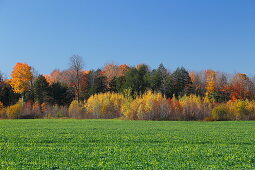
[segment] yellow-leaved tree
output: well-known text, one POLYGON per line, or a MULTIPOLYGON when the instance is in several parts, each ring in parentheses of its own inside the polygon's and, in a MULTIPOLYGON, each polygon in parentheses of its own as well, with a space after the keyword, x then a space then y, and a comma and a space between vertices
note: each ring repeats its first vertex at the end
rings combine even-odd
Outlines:
POLYGON ((216 87, 216 77, 217 73, 215 71, 211 70, 207 70, 205 71, 206 73, 206 90, 208 95, 211 95, 214 91, 215 93, 216 87))
POLYGON ((14 68, 11 75, 10 84, 14 90, 15 93, 19 93, 21 94, 29 90, 30 86, 31 86, 32 76, 32 67, 25 63, 17 63, 14 68))

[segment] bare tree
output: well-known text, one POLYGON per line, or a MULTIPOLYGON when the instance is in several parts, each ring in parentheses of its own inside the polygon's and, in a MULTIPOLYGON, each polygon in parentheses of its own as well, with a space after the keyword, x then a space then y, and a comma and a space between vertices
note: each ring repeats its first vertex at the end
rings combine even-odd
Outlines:
POLYGON ((73 81, 74 79, 73 83, 75 91, 75 100, 79 101, 80 97, 80 83, 82 76, 82 70, 84 66, 82 58, 78 55, 74 55, 70 57, 70 70, 73 72, 72 77, 73 81))
POLYGON ((2 72, 0 72, 0 85, 3 81, 4 83, 4 76, 2 72))

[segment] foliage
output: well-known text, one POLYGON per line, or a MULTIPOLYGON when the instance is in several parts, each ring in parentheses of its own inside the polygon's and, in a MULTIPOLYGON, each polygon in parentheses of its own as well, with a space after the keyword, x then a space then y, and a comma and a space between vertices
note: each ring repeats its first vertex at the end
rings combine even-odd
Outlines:
POLYGON ((222 120, 227 120, 229 119, 230 111, 227 105, 223 104, 221 104, 215 107, 214 108, 212 111, 212 116, 214 120, 219 120, 224 121, 222 120))
POLYGON ((96 118, 113 118, 120 117, 121 115, 121 107, 125 100, 124 96, 121 94, 116 93, 112 93, 108 92, 109 93, 104 93, 96 94, 90 97, 87 101, 85 105, 86 111, 87 109, 88 114, 92 114, 95 115, 96 118))
POLYGON ((129 71, 126 72, 125 76, 125 80, 123 86, 125 87, 122 89, 131 89, 131 93, 134 97, 135 94, 143 94, 149 87, 149 73, 148 66, 143 64, 142 65, 138 65, 137 67, 130 68, 129 71))
POLYGON ((217 73, 215 71, 211 70, 207 70, 205 71, 206 77, 206 90, 208 95, 210 95, 216 91, 216 75, 217 73))
MULTIPOLYGON (((4 106, 1 112, 2 117, 6 117, 9 106, 15 105, 20 97, 22 97, 24 104, 19 114, 10 117, 24 118, 61 117, 86 118, 111 118, 124 117, 128 119, 157 120, 213 120, 212 111, 219 112, 222 103, 226 107, 229 112, 227 119, 236 120, 255 120, 255 80, 242 73, 238 73, 233 75, 211 70, 207 70, 199 72, 189 72, 183 67, 177 68, 172 74, 162 63, 155 69, 150 69, 148 65, 142 64, 132 67, 125 65, 117 65, 111 64, 105 65, 102 69, 92 70, 83 70, 82 58, 76 55, 71 57, 71 61, 70 68, 65 70, 54 70, 51 74, 43 76, 43 75, 36 76, 34 69, 25 63, 17 63, 14 68, 10 80, 5 80, 3 75, 0 71, 0 101, 4 106), (80 101, 85 101, 85 106, 80 106, 80 101)), ((15 107, 13 106, 9 112, 14 114, 15 107)), ((214 119, 218 119, 216 115, 214 119)))
POLYGON ((209 116, 211 112, 213 101, 212 101, 205 97, 206 98, 203 98, 199 96, 193 95, 189 95, 191 96, 184 96, 181 98, 179 100, 181 107, 182 107, 181 120, 203 120, 204 118, 209 116))
POLYGON ((19 93, 23 93, 29 90, 31 84, 30 84, 32 80, 32 69, 28 64, 24 63, 17 63, 14 68, 11 75, 10 85, 13 87, 14 91, 14 92, 19 93))
POLYGON ((230 92, 230 96, 232 100, 236 100, 239 99, 243 100, 248 99, 254 99, 254 84, 250 81, 249 77, 246 74, 238 73, 233 77, 231 84, 227 87, 229 88, 226 90, 230 92))
POLYGON ((228 102, 228 106, 230 107, 231 111, 234 115, 234 119, 239 120, 249 120, 249 117, 253 117, 254 114, 255 116, 255 103, 254 101, 242 100, 235 100, 237 101, 232 101, 228 102))
POLYGON ((35 100, 40 104, 42 104, 44 102, 48 102, 49 100, 49 85, 46 79, 43 75, 39 75, 37 79, 35 80, 34 84, 33 88, 34 86, 34 92, 35 100))
POLYGON ((76 100, 73 100, 70 105, 68 110, 69 114, 70 117, 77 118, 81 118, 84 113, 84 108, 82 103, 76 100))
POLYGON ((44 105, 44 115, 45 113, 44 117, 49 118, 61 118, 65 117, 64 118, 69 116, 68 107, 55 104, 56 105, 44 105))
POLYGON ((0 83, 0 100, 3 104, 5 106, 9 106, 14 104, 17 103, 20 97, 20 95, 16 93, 14 93, 13 89, 7 82, 4 82, 0 83))
POLYGON ((13 119, 18 118, 21 114, 22 112, 23 102, 24 101, 20 100, 15 104, 13 105, 8 107, 6 111, 7 112, 7 116, 9 119, 13 119))
POLYGON ((154 93, 150 91, 149 91, 144 94, 144 95, 136 97, 133 101, 125 103, 123 106, 122 111, 124 115, 130 119, 149 120, 155 120, 163 118, 167 108, 167 99, 164 97, 163 97, 161 93, 154 93))
POLYGON ((88 90, 89 96, 93 95, 97 93, 103 93, 107 91, 107 83, 106 78, 102 73, 100 69, 99 69, 95 71, 91 71, 88 75, 88 90))
POLYGON ((179 67, 173 72, 172 76, 173 80, 173 85, 174 95, 177 96, 183 96, 183 95, 192 93, 193 89, 192 88, 192 82, 188 72, 185 68, 181 67, 180 69, 179 67))
POLYGON ((71 101, 73 97, 73 93, 69 91, 71 90, 66 86, 61 84, 62 83, 56 82, 58 83, 54 83, 49 86, 49 103, 53 105, 57 104, 58 105, 68 105, 71 101))
POLYGON ((160 64, 158 68, 157 69, 152 71, 150 77, 150 81, 149 79, 151 89, 156 92, 161 92, 164 96, 168 97, 172 97, 173 93, 172 87, 173 89, 173 83, 172 78, 170 74, 164 66, 163 64, 160 64))

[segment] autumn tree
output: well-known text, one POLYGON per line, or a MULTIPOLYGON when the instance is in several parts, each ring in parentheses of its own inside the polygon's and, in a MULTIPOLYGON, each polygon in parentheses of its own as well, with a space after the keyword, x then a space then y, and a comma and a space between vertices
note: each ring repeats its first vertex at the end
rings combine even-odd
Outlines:
POLYGON ((69 77, 73 80, 73 84, 75 91, 75 100, 79 101, 80 97, 80 83, 82 76, 82 70, 84 66, 82 58, 78 55, 72 55, 74 56, 70 57, 70 69, 72 72, 71 77, 69 77))
POLYGON ((208 95, 210 95, 216 91, 216 77, 217 73, 215 71, 211 70, 207 70, 205 71, 206 77, 206 90, 208 95))
POLYGON ((206 91, 205 89, 206 83, 206 81, 204 79, 204 72, 191 72, 189 73, 192 83, 192 87, 194 91, 194 95, 195 94, 198 96, 204 96, 206 91))
POLYGON ((119 67, 119 72, 120 70, 119 74, 119 77, 126 75, 125 74, 130 68, 128 65, 124 64, 122 65, 117 66, 119 67))
POLYGON ((117 81, 119 77, 123 77, 125 74, 129 69, 129 68, 126 64, 122 65, 120 65, 108 64, 104 66, 102 70, 102 75, 106 77, 106 81, 108 90, 113 92, 117 92, 118 91, 116 85, 117 87, 117 81))
POLYGON ((254 90, 255 92, 254 86, 252 82, 246 74, 241 73, 237 73, 233 78, 230 85, 229 86, 228 90, 230 93, 231 98, 232 100, 241 99, 253 99, 254 97, 254 90))
POLYGON ((213 98, 217 101, 215 102, 225 102, 230 100, 230 95, 229 91, 225 90, 228 88, 228 78, 226 74, 224 73, 218 72, 216 79, 217 89, 217 91, 216 91, 212 94, 213 98))
POLYGON ((102 75, 104 75, 107 79, 107 87, 109 88, 111 81, 116 78, 119 77, 120 73, 120 70, 118 66, 113 64, 107 64, 107 66, 106 64, 102 70, 102 75))
POLYGON ((14 90, 15 93, 18 93, 23 94, 29 90, 31 90, 32 80, 33 80, 32 71, 32 67, 25 63, 17 63, 14 68, 12 72, 11 77, 10 84, 14 90))
POLYGON ((91 71, 84 71, 83 70, 82 75, 80 82, 80 96, 81 100, 88 99, 89 95, 89 83, 88 79, 89 80, 88 76, 90 72, 91 71))
POLYGON ((47 75, 44 75, 44 76, 49 84, 55 83, 59 81, 59 77, 61 73, 60 70, 56 69, 52 71, 51 74, 47 75))

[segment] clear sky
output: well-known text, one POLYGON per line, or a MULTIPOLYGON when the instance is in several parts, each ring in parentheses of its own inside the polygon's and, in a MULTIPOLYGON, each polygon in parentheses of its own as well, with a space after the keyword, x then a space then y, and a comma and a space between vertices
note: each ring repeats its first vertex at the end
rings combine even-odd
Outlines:
POLYGON ((16 62, 26 62, 34 67, 42 74, 50 73, 55 68, 64 69, 68 68, 69 57, 75 54, 82 56, 85 63, 86 69, 99 68, 108 63, 135 65, 141 63, 149 64, 153 69, 162 63, 172 71, 179 66, 183 66, 190 70, 200 71, 208 68, 230 73, 243 72, 251 75, 255 75, 255 0, 88 0, 0 0, 0 71, 9 74, 16 62))

